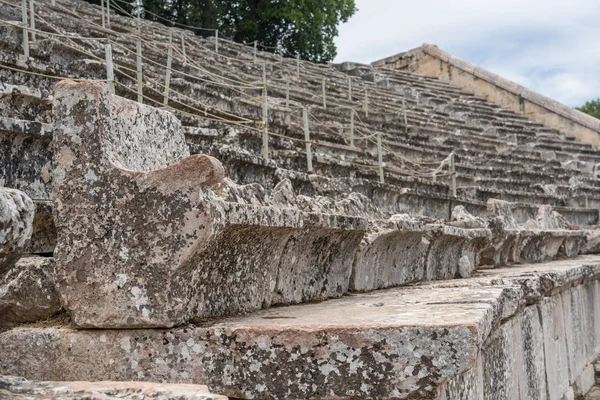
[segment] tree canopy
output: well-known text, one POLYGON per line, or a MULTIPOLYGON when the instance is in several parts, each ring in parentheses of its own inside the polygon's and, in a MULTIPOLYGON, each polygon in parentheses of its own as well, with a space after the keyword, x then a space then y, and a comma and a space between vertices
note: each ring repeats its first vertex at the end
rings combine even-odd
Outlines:
MULTIPOLYGON (((139 9, 144 18, 165 23, 181 24, 210 29, 218 29, 220 37, 230 38, 237 42, 252 45, 255 40, 261 49, 268 50, 287 57, 299 57, 305 60, 324 63, 333 60, 337 53, 334 41, 338 34, 338 25, 347 21, 357 11, 354 0, 141 0, 142 7, 135 6, 139 0, 135 0, 128 6, 119 0, 118 4, 129 12, 136 13, 139 9)), ((197 30, 196 33, 206 36, 212 35, 214 31, 197 30)), ((98 4, 100 0, 86 0, 98 4)))
POLYGON ((590 115, 596 118, 600 119, 600 97, 599 99, 588 101, 582 106, 580 107, 576 107, 576 109, 580 111, 590 115))

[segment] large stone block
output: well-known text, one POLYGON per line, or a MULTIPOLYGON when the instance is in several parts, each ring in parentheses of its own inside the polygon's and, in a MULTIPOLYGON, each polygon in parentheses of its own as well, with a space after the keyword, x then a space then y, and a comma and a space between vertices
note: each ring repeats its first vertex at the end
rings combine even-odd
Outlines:
POLYGON ((53 258, 33 257, 25 257, 18 261, 15 266, 8 271, 5 276, 0 277, 0 328, 4 328, 21 323, 33 322, 51 317, 60 311, 59 297, 55 285, 55 264, 53 258))
POLYGON ((555 211, 549 206, 543 205, 538 208, 536 216, 523 224, 518 223, 513 213, 514 204, 504 201, 490 198, 487 203, 489 216, 489 227, 493 233, 493 238, 489 247, 483 251, 482 259, 484 263, 492 265, 502 265, 508 262, 521 263, 537 263, 552 260, 559 255, 564 257, 571 258, 577 256, 585 242, 585 232, 580 230, 571 230, 568 223, 564 217, 555 211))
POLYGON ((448 225, 432 219, 423 217, 411 217, 406 214, 398 214, 385 221, 372 221, 370 234, 365 238, 354 263, 350 286, 351 290, 374 290, 424 280, 438 280, 469 277, 479 262, 479 254, 486 245, 491 235, 489 230, 482 228, 470 228, 448 225))
POLYGON ((35 210, 33 202, 26 194, 16 189, 0 188, 0 277, 6 274, 20 258, 31 237, 35 210))
POLYGON ((366 219, 306 212, 288 207, 265 207, 250 187, 238 191, 248 199, 229 201, 231 185, 223 180, 223 168, 217 159, 202 155, 190 155, 177 119, 170 113, 108 94, 105 87, 97 83, 75 83, 66 81, 57 84, 54 102, 56 125, 53 143, 55 171, 53 198, 58 240, 56 253, 58 284, 61 300, 76 324, 83 327, 169 327, 194 319, 249 312, 276 303, 290 303, 340 296, 347 291, 353 258, 366 229, 366 219))
POLYGON ((438 384, 469 369, 475 362, 478 348, 498 319, 502 288, 462 287, 442 288, 429 287, 394 289, 336 299, 321 303, 268 309, 245 316, 170 329, 98 330, 81 330, 69 328, 15 328, 0 335, 0 373, 24 376, 29 379, 62 380, 140 380, 206 384, 214 391, 236 398, 284 399, 405 398, 432 398, 438 384))
POLYGON ((562 301, 559 295, 554 297, 542 299, 539 306, 542 323, 544 346, 544 353, 546 365, 547 389, 548 387, 549 400, 560 400, 562 395, 569 387, 569 364, 565 328, 565 319, 562 301))
POLYGON ((584 369, 587 362, 585 333, 586 321, 587 316, 583 312, 584 309, 581 286, 577 286, 570 290, 562 292, 561 295, 565 320, 565 334, 568 353, 569 379, 571 384, 574 382, 584 369))

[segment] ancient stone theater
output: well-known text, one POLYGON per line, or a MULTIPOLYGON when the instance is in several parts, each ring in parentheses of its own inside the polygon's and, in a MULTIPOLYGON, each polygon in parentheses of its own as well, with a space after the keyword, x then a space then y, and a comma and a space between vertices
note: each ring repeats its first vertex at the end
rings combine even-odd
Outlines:
POLYGON ((600 353, 600 122, 428 44, 368 65, 353 63, 320 65, 279 56, 214 35, 203 39, 191 31, 127 16, 119 0, 98 6, 75 0, 0 0, 0 399, 185 400, 214 399, 318 399, 549 400, 600 399, 595 366, 600 353))

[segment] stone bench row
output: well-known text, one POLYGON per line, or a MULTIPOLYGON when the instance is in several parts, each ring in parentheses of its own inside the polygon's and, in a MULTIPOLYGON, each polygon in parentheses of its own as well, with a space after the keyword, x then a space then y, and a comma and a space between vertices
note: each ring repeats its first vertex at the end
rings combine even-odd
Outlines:
MULTIPOLYGON (((517 234, 515 243, 505 244, 505 227, 494 236, 483 222, 467 214, 452 218, 465 226, 446 226, 435 221, 421 222, 409 218, 394 226, 397 234, 419 238, 419 247, 407 249, 404 241, 372 238, 385 236, 396 219, 374 225, 364 247, 359 245, 368 229, 367 222, 375 203, 356 193, 339 199, 296 197, 290 181, 281 181, 269 194, 259 185, 240 186, 223 180, 223 166, 211 157, 190 154, 173 115, 108 94, 101 84, 61 82, 55 95, 56 129, 53 138, 55 180, 53 192, 54 214, 58 237, 56 252, 58 289, 63 305, 79 327, 168 327, 194 319, 249 312, 265 306, 341 296, 350 289, 375 289, 370 284, 393 286, 424 279, 443 279, 468 276, 479 264, 479 255, 491 250, 495 263, 552 260, 559 252, 568 258, 577 255, 584 238, 583 232, 567 230, 566 222, 548 232, 537 229, 535 224, 521 232, 511 214, 500 214, 517 234), (490 245, 511 249, 512 258, 506 257, 490 245), (408 258, 423 264, 401 264, 408 258)), ((394 207, 389 197, 382 203, 394 207)))
POLYGON ((453 282, 436 282, 347 297, 316 304, 274 308, 246 316, 164 330, 82 330, 60 325, 16 328, 0 334, 0 373, 24 376, 30 379, 71 381, 132 380, 138 379, 209 385, 210 390, 236 398, 308 398, 321 399, 382 398, 481 399, 489 398, 520 400, 539 398, 559 400, 569 393, 584 394, 593 383, 586 379, 592 362, 600 355, 599 283, 600 270, 598 256, 579 259, 485 271, 475 277, 453 282), (48 369, 48 364, 62 367, 48 369))

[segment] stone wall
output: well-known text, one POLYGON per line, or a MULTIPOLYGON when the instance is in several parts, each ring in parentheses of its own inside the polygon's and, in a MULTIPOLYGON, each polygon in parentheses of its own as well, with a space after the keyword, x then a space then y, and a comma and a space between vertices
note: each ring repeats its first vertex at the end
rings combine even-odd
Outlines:
POLYGON ((582 141, 600 147, 600 121, 596 119, 542 95, 450 54, 433 45, 423 44, 421 47, 373 62, 374 67, 394 69, 418 73, 446 81, 484 98, 503 107, 526 116, 532 120, 561 131, 582 141))

